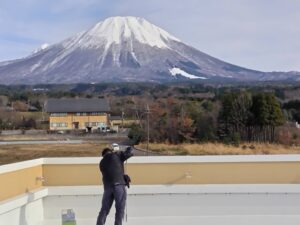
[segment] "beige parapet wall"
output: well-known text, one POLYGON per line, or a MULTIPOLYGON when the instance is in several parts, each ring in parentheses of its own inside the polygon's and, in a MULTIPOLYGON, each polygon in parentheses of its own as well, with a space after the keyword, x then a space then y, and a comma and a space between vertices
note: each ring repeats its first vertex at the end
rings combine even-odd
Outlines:
MULTIPOLYGON (((145 164, 137 163, 130 163, 127 167, 128 174, 130 174, 132 180, 132 184, 142 185, 147 184, 162 184, 166 185, 177 184, 300 184, 300 162, 273 162, 241 163, 233 162, 231 163, 149 163, 145 164)), ((101 179, 96 165, 72 165, 44 165, 43 170, 45 178, 45 186, 65 186, 94 185, 101 184, 101 179)))
MULTIPOLYGON (((300 155, 275 155, 271 156, 191 156, 157 157, 137 157, 130 159, 126 165, 126 170, 131 177, 133 185, 156 184, 164 185, 181 184, 300 184, 300 155)), ((35 160, 25 162, 12 164, 0 167, 0 182, 2 186, 0 190, 0 201, 10 198, 43 186, 77 186, 100 185, 101 181, 98 165, 100 158, 47 158, 43 159, 35 160), (40 177, 44 177, 44 182, 38 179, 40 177)))
POLYGON ((41 160, 32 160, 26 162, 18 163, 2 166, 0 168, 0 182, 1 186, 0 191, 0 201, 17 196, 22 194, 42 187, 42 182, 40 179, 43 175, 41 160))

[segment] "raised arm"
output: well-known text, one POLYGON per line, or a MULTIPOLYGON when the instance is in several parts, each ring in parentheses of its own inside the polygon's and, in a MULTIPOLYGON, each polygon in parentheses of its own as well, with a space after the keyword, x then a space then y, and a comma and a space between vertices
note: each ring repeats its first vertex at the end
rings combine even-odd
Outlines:
POLYGON ((120 152, 120 157, 122 162, 123 160, 123 162, 127 160, 128 159, 133 156, 133 152, 134 148, 130 146, 128 147, 127 147, 125 151, 120 152))

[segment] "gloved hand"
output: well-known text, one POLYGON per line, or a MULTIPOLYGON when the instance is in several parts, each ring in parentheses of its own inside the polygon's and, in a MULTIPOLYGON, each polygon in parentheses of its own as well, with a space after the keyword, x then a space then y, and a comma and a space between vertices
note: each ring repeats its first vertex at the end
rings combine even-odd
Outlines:
POLYGON ((131 146, 129 146, 126 148, 126 152, 133 153, 131 152, 135 149, 131 146))
POLYGON ((126 149, 125 154, 126 154, 128 158, 132 156, 133 156, 133 154, 134 148, 132 146, 128 146, 126 149))
POLYGON ((129 175, 125 174, 124 177, 125 182, 127 187, 130 188, 131 177, 130 179, 129 175))

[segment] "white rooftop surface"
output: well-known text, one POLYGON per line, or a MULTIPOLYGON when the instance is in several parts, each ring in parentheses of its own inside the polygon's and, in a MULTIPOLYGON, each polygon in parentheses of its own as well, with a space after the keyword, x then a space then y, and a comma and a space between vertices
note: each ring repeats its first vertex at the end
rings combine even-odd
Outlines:
MULTIPOLYGON (((201 224, 210 225, 300 225, 300 185, 174 185, 170 186, 158 185, 142 186, 132 186, 128 191, 127 220, 123 224, 134 225, 148 225, 152 224, 167 225, 197 225, 201 224)), ((54 187, 44 188, 34 193, 30 193, 7 202, 0 205, 0 225, 11 225, 11 218, 15 218, 20 220, 19 225, 61 225, 61 211, 64 209, 73 209, 76 215, 76 219, 77 225, 94 225, 101 205, 101 199, 102 187, 96 186, 82 186, 78 187, 54 187), (7 209, 12 209, 5 215, 1 215, 1 212, 9 210, 7 209), (27 202, 27 205, 18 209, 18 205, 22 205, 27 202)), ((114 224, 114 205, 106 223, 110 225, 114 224)))

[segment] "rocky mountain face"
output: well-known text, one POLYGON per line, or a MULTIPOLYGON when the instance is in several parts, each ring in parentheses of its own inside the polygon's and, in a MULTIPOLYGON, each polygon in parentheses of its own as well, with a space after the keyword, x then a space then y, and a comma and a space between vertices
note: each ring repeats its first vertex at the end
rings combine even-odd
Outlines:
POLYGON ((0 63, 0 84, 27 84, 50 83, 86 83, 109 82, 157 82, 162 83, 171 81, 221 79, 245 81, 255 81, 300 80, 300 72, 262 72, 244 68, 221 61, 185 44, 181 41, 167 32, 142 18, 130 17, 111 17, 97 24, 89 30, 81 33, 54 45, 44 45, 26 58, 0 63))

